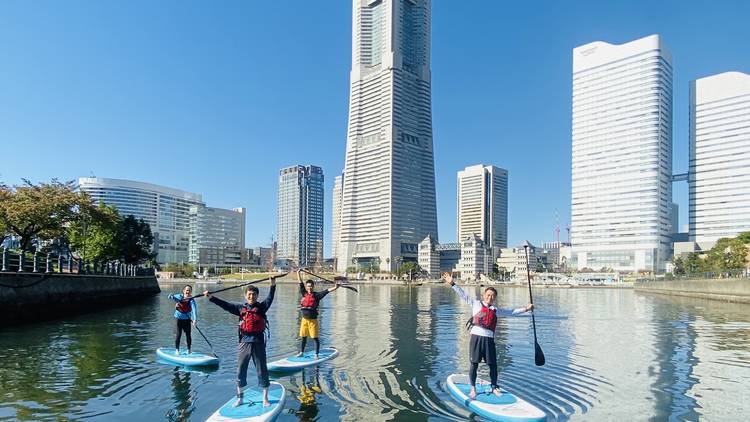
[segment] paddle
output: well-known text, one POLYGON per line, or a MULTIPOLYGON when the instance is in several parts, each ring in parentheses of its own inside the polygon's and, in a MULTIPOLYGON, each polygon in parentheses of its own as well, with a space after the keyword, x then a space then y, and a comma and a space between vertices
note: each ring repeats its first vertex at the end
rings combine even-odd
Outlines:
MULTIPOLYGON (((213 294, 228 290, 246 286, 258 283, 269 280, 273 278, 280 278, 286 276, 289 272, 278 275, 275 275, 241 284, 232 286, 225 288, 213 291, 209 291, 208 293, 213 295, 213 294)), ((202 293, 201 295, 193 297, 203 297, 202 293)))
POLYGON ((351 290, 358 293, 358 291, 355 287, 342 284, 325 278, 311 272, 303 268, 299 270, 301 271, 315 277, 317 277, 322 280, 329 283, 330 284, 337 284, 341 287, 351 290))
POLYGON ((217 358, 218 358, 217 354, 215 353, 211 343, 210 342, 204 334, 197 325, 194 325, 194 326, 198 331, 199 333, 204 339, 209 346, 211 350, 212 355, 217 358))
MULTIPOLYGON (((535 362, 536 366, 543 366, 545 363, 545 357, 541 348, 537 341, 537 337, 535 323, 534 311, 532 310, 531 312, 534 337, 535 353, 535 362)), ((525 254, 526 258, 527 276, 529 292, 530 302, 533 306, 533 300, 531 287, 531 283, 529 263, 529 244, 527 240, 524 244, 525 254)))

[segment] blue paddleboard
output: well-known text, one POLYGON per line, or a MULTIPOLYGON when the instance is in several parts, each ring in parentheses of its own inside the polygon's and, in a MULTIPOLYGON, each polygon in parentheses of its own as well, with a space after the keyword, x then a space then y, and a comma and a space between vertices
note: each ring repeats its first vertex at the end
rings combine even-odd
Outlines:
POLYGON ((448 377, 446 383, 449 391, 454 399, 473 412, 492 421, 511 422, 529 422, 546 421, 546 416, 544 412, 526 401, 504 390, 500 396, 492 393, 490 383, 481 379, 477 379, 476 389, 477 395, 475 399, 470 399, 468 395, 470 390, 469 379, 468 375, 454 374, 448 377))
POLYGON ((193 352, 189 354, 185 351, 178 354, 174 348, 158 348, 156 351, 157 356, 162 359, 171 363, 186 366, 214 366, 219 364, 219 359, 214 356, 201 353, 193 352))
POLYGON ((276 382, 271 382, 269 388, 269 398, 270 406, 264 407, 262 403, 262 388, 257 386, 245 389, 243 393, 243 403, 235 408, 237 397, 234 396, 208 418, 205 422, 235 422, 239 421, 250 422, 262 422, 271 421, 275 419, 283 409, 285 397, 285 388, 280 384, 276 382))
POLYGON ((320 349, 319 357, 315 359, 315 355, 314 351, 305 352, 302 356, 293 356, 272 362, 267 365, 268 371, 293 371, 318 364, 334 358, 339 355, 339 351, 332 347, 320 349))

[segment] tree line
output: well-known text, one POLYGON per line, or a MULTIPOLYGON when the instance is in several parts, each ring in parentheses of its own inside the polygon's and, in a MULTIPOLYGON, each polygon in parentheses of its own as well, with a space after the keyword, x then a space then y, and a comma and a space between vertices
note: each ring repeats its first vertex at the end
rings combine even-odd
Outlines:
POLYGON ((690 253, 684 259, 680 257, 675 258, 673 263, 674 267, 673 273, 676 275, 688 275, 706 273, 712 272, 717 273, 725 273, 744 269, 746 267, 748 251, 747 245, 750 244, 750 231, 741 233, 733 238, 722 238, 717 241, 716 245, 703 255, 696 253, 690 253))
POLYGON ((131 215, 121 216, 115 207, 94 203, 87 193, 78 191, 73 181, 61 182, 54 179, 49 183, 36 184, 24 179, 22 184, 14 186, 0 185, 0 244, 13 235, 18 241, 21 252, 51 252, 65 255, 70 254, 79 259, 95 262, 120 261, 127 264, 155 263, 155 254, 152 249, 154 237, 148 223, 131 215))

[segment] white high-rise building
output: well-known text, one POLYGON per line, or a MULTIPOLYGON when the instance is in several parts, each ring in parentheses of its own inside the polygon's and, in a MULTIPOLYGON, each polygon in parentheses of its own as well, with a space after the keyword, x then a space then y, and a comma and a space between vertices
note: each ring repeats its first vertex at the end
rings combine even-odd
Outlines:
POLYGON ((349 118, 343 186, 341 226, 337 265, 339 272, 351 266, 378 264, 382 270, 392 270, 399 255, 405 261, 417 259, 418 245, 427 235, 437 236, 431 105, 430 44, 431 8, 429 0, 353 0, 353 36, 349 118))
POLYGON ((158 253, 156 259, 158 263, 187 263, 189 259, 190 225, 190 208, 195 205, 204 206, 201 195, 148 183, 128 180, 90 177, 78 179, 78 186, 80 190, 89 194, 95 203, 102 203, 116 207, 121 216, 131 215, 148 223, 154 236, 154 250, 158 253))
POLYGON ((337 175, 334 180, 334 184, 332 192, 333 197, 332 210, 332 223, 331 256, 334 260, 338 260, 341 223, 341 211, 343 187, 343 175, 337 175))
POLYGON ((486 246, 496 250, 507 246, 508 204, 508 174, 507 170, 493 166, 485 166, 481 164, 467 167, 463 170, 458 172, 457 179, 457 239, 462 240, 474 234, 484 241, 486 246))
POLYGON ((198 265, 236 265, 244 263, 242 255, 245 248, 245 236, 246 208, 227 209, 208 207, 201 205, 195 205, 190 208, 190 233, 189 259, 190 263, 198 265))
POLYGON ((322 168, 315 166, 306 166, 296 165, 280 170, 279 181, 277 217, 277 258, 281 260, 288 260, 295 265, 304 266, 311 266, 323 262, 323 257, 324 181, 322 168))
POLYGON ((721 237, 732 237, 741 232, 750 230, 750 75, 738 72, 727 72, 691 81, 690 95, 689 230, 689 239, 697 244, 703 250, 710 249, 721 237))
POLYGON ((671 254, 670 223, 672 196, 671 180, 672 170, 672 59, 657 34, 623 44, 614 45, 599 41, 578 47, 573 50, 572 148, 572 236, 573 257, 579 269, 587 267, 596 270, 606 267, 622 271, 663 271, 671 254))

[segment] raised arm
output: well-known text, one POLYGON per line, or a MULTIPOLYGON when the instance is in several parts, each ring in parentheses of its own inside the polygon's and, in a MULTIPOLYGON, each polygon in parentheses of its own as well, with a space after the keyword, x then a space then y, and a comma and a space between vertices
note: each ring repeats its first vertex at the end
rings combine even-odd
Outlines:
POLYGON ((263 302, 264 305, 266 309, 269 309, 273 301, 275 294, 276 286, 275 282, 275 278, 271 278, 271 285, 268 296, 267 296, 263 302))
POLYGON ((206 294, 209 292, 204 292, 204 295, 208 297, 210 302, 215 304, 223 309, 228 312, 238 316, 240 315, 240 307, 236 304, 225 301, 217 297, 206 294))
POLYGON ((180 294, 170 294, 169 293, 168 298, 173 300, 176 302, 180 302, 182 298, 182 295, 180 294))
POLYGON ((299 282, 299 287, 300 295, 305 295, 306 291, 305 287, 304 282, 302 279, 301 272, 301 270, 298 270, 297 273, 297 278, 299 282))
POLYGON ((446 272, 442 277, 445 282, 451 286, 454 291, 458 294, 462 301, 463 301, 472 307, 476 299, 470 297, 457 285, 455 283, 451 274, 446 272))

